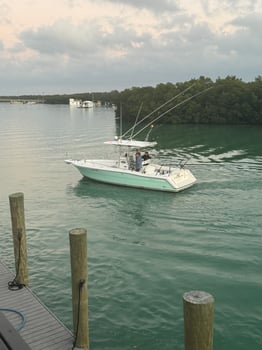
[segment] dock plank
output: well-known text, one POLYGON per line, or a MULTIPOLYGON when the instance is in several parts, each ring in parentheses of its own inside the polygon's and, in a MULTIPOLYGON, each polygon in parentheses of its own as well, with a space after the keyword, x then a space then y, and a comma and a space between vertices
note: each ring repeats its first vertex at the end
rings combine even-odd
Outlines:
MULTIPOLYGON (((13 280, 14 276, 4 263, 0 261, 0 309, 11 309, 20 312, 25 318, 25 322, 24 326, 19 333, 25 342, 30 346, 32 350, 72 350, 74 340, 72 332, 64 326, 52 312, 32 293, 31 289, 27 287, 14 291, 10 291, 8 288, 8 282, 13 280)), ((21 318, 17 313, 1 311, 16 330, 21 324, 21 318)))

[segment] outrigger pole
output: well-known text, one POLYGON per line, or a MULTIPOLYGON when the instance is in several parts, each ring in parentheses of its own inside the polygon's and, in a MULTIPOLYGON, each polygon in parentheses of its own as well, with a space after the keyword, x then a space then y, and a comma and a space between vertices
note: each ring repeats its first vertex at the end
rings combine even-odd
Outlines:
MULTIPOLYGON (((161 114, 152 121, 146 125, 146 126, 141 129, 135 134, 132 136, 135 137, 141 133, 144 130, 151 125, 156 121, 163 117, 165 115, 179 106, 194 98, 211 89, 213 87, 208 87, 210 88, 207 88, 202 91, 201 91, 190 97, 189 97, 183 101, 182 101, 161 114)), ((178 95, 174 96, 176 97, 180 95, 185 92, 185 91, 189 89, 190 88, 188 88, 178 95)), ((143 119, 144 121, 149 115, 143 119)), ((155 110, 155 111, 159 109, 160 107, 159 108, 155 110)), ((150 116, 152 114, 151 112, 150 116)), ((138 123, 139 124, 141 121, 138 123)))
MULTIPOLYGON (((131 136, 130 134, 130 138, 131 140, 134 132, 134 130, 137 124, 137 121, 141 112, 143 104, 142 102, 139 109, 139 110, 137 114, 135 122, 132 128, 128 130, 128 131, 132 129, 131 136)), ((126 133, 123 135, 124 136, 126 133)))
POLYGON ((174 109, 180 106, 198 96, 211 89, 212 87, 207 88, 187 98, 183 101, 180 102, 174 106, 170 108, 151 121, 145 126, 136 133, 134 135, 134 130, 136 126, 137 126, 143 122, 147 119, 153 114, 183 94, 190 89, 196 84, 194 83, 184 90, 161 105, 148 114, 142 119, 138 122, 137 121, 139 115, 141 111, 142 106, 141 105, 138 114, 136 118, 135 124, 122 135, 121 138, 125 136, 131 131, 132 131, 131 135, 129 137, 130 140, 138 135, 144 130, 168 113, 172 111, 174 109))
MULTIPOLYGON (((140 109, 136 118, 136 120, 133 126, 125 132, 122 136, 123 137, 129 133, 132 129, 132 135, 131 133, 130 139, 132 139, 133 134, 135 127, 142 123, 143 122, 147 119, 153 114, 177 98, 181 95, 183 94, 190 89, 196 84, 194 83, 184 90, 178 94, 174 96, 170 99, 158 107, 143 118, 138 122, 137 123, 138 115, 139 115, 141 111, 142 106, 141 104, 140 109)), ((149 123, 149 124, 150 125, 152 122, 149 123)), ((176 106, 172 107, 175 108, 175 107, 176 106)))

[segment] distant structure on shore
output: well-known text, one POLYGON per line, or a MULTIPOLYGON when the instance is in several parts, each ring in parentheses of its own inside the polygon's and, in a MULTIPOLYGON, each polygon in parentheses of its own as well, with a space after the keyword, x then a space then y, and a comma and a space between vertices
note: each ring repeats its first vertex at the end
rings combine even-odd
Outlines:
POLYGON ((73 107, 82 108, 93 108, 94 106, 94 102, 89 100, 81 101, 83 100, 71 98, 69 100, 69 105, 73 107))
POLYGON ((34 104, 45 103, 45 101, 44 99, 40 99, 34 98, 36 99, 28 98, 24 98, 16 97, 18 98, 12 97, 1 97, 0 99, 0 103, 3 102, 3 103, 20 104, 34 104))

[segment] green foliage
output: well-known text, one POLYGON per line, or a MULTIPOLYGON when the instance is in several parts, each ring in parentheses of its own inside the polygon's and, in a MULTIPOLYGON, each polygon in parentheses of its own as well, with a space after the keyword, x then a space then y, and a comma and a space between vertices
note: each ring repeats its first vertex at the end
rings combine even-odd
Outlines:
POLYGON ((117 106, 116 113, 116 117, 122 116, 123 122, 134 123, 136 119, 140 120, 148 116, 147 122, 174 124, 178 123, 183 124, 189 123, 196 124, 262 124, 262 76, 256 77, 254 81, 246 83, 234 76, 228 76, 223 79, 219 78, 214 82, 209 78, 202 76, 197 79, 192 79, 188 81, 174 84, 170 82, 166 83, 161 83, 154 87, 149 86, 145 87, 133 87, 120 92, 116 90, 109 92, 77 93, 68 95, 62 95, 20 96, 16 98, 44 101, 44 103, 53 104, 69 104, 69 98, 98 101, 103 105, 109 106, 113 104, 117 106), (163 112, 171 110, 161 118, 155 121, 163 112), (210 87, 212 88, 200 95, 199 93, 210 87), (165 103, 174 97, 171 103, 165 103), (156 109, 163 104, 166 104, 160 109, 156 109))
MULTIPOLYGON (((246 83, 234 76, 229 76, 223 79, 218 78, 215 82, 208 78, 202 76, 198 79, 193 79, 187 82, 174 84, 170 83, 162 84, 157 85, 155 88, 149 87, 138 88, 138 87, 125 90, 119 94, 122 107, 122 119, 129 122, 134 122, 141 104, 143 103, 140 119, 148 115, 155 109, 171 99, 172 97, 177 96, 174 100, 148 117, 148 121, 155 119, 166 110, 176 107, 159 119, 155 123, 176 124, 174 123, 185 124, 262 124, 262 80, 261 76, 257 77, 254 82, 246 83), (212 87, 207 91, 200 93, 210 87, 212 87)), ((117 108, 117 116, 119 117, 121 108, 117 108)))

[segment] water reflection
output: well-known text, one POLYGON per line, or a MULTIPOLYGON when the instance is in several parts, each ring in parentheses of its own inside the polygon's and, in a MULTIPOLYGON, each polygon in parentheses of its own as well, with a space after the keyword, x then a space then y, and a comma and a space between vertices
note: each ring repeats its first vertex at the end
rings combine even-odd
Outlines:
POLYGON ((82 197, 104 198, 108 199, 109 198, 113 200, 118 200, 120 201, 127 198, 131 199, 132 198, 135 202, 143 200, 144 201, 158 201, 160 197, 166 196, 164 197, 172 196, 172 194, 168 193, 146 190, 126 187, 100 183, 89 179, 83 178, 74 187, 68 186, 68 191, 73 191, 77 196, 82 197))
MULTIPOLYGON (((222 126, 212 125, 173 125, 165 126, 163 125, 157 137, 158 146, 162 149, 174 149, 187 150, 189 149, 194 150, 201 154, 206 153, 208 149, 211 155, 215 149, 215 153, 223 153, 238 150, 242 150, 250 155, 261 155, 260 141, 262 128, 258 126, 220 125, 222 126)), ((152 132, 152 139, 154 135, 152 132)))
POLYGON ((86 205, 93 206, 98 206, 106 208, 111 208, 107 210, 114 210, 114 214, 116 219, 126 224, 132 224, 140 227, 147 223, 155 213, 159 210, 159 206, 166 207, 173 207, 178 196, 183 196, 182 193, 177 194, 154 191, 118 186, 100 183, 84 178, 82 178, 77 184, 76 186, 68 186, 67 191, 69 195, 74 195, 84 200, 86 205))

